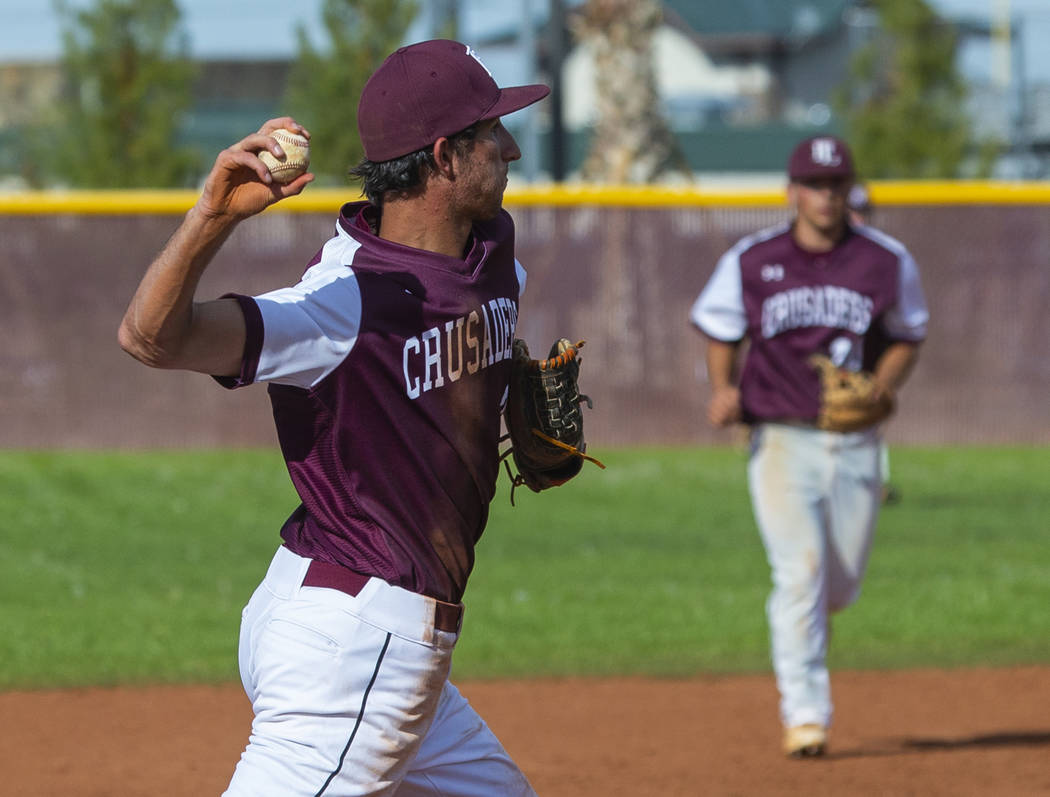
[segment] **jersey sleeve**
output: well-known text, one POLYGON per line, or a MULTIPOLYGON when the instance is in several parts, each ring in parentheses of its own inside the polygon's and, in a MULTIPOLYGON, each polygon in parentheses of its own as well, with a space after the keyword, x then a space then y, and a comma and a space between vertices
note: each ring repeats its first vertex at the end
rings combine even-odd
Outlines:
POLYGON ((360 330, 362 304, 358 281, 349 267, 342 267, 343 274, 328 271, 313 275, 295 286, 278 290, 256 297, 263 324, 263 339, 255 380, 307 388, 313 387, 335 369, 352 350, 360 330))
POLYGON ((237 302, 245 321, 246 339, 240 370, 238 376, 226 376, 214 375, 211 377, 226 389, 234 389, 252 384, 255 380, 263 335, 262 318, 257 304, 251 297, 239 294, 228 293, 219 298, 232 299, 237 302))
POLYGON ((918 267, 910 252, 904 250, 899 257, 898 302, 886 312, 883 324, 886 334, 893 340, 920 342, 926 338, 929 316, 918 267))
POLYGON ((743 338, 747 329, 747 321, 742 292, 742 282, 739 257, 735 250, 730 250, 719 260, 711 277, 692 307, 689 320, 703 333, 715 339, 726 342, 736 342, 743 338))
POLYGON ((524 294, 527 280, 527 272, 519 261, 515 258, 514 263, 519 286, 519 290, 518 294, 519 298, 524 294))
POLYGON ((361 330, 362 302, 358 280, 348 263, 345 243, 336 237, 322 250, 318 263, 309 269, 298 284, 253 297, 234 295, 246 319, 247 337, 240 375, 232 378, 215 378, 225 387, 234 388, 257 382, 269 382, 309 389, 316 385, 335 369, 350 353, 361 330))

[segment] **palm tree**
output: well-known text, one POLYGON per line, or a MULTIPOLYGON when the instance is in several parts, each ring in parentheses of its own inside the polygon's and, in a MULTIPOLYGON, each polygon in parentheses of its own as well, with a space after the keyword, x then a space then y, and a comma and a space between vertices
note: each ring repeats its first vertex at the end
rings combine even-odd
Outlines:
POLYGON ((678 171, 689 178, 691 171, 660 108, 653 57, 653 37, 662 20, 662 8, 658 0, 588 0, 574 20, 573 31, 578 41, 593 53, 597 102, 597 117, 588 155, 582 167, 582 176, 587 181, 613 183, 649 183, 670 172, 678 171))

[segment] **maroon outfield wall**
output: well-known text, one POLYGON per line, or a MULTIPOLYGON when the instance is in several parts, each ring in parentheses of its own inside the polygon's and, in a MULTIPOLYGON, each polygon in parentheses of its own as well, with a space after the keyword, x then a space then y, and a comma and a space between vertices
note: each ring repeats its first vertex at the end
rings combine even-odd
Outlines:
MULTIPOLYGON (((0 213, 0 289, 5 309, 0 318, 0 447, 113 448, 270 445, 274 442, 265 390, 259 386, 229 393, 202 375, 153 371, 135 363, 117 347, 115 329, 145 265, 178 223, 178 214, 101 215, 51 212, 38 215, 0 213)), ((626 444, 702 444, 730 442, 731 434, 709 431, 702 419, 707 394, 701 337, 688 324, 688 310, 719 256, 739 236, 785 217, 781 207, 528 206, 510 208, 517 221, 519 258, 530 273, 517 333, 539 351, 558 335, 587 339, 580 383, 596 402, 587 419, 591 449, 626 444)), ((920 367, 902 395, 901 413, 888 429, 894 444, 1050 444, 1050 205, 883 206, 876 223, 909 245, 921 267, 933 319, 920 367)), ((333 214, 269 212, 240 226, 205 277, 201 294, 211 297, 227 291, 260 292, 294 281, 333 228, 333 214)))

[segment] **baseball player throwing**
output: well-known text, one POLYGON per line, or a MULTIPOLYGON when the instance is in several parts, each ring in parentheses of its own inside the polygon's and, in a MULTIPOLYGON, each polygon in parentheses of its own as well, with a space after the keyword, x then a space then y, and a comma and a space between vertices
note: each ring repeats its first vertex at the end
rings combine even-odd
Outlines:
POLYGON ((463 595, 498 474, 501 411, 507 394, 513 334, 526 274, 515 258, 513 221, 501 206, 509 165, 522 154, 499 118, 546 97, 546 85, 500 88, 468 46, 436 39, 398 49, 373 74, 359 97, 359 131, 367 158, 352 172, 362 179, 368 200, 346 204, 299 284, 254 297, 234 295, 200 303, 193 298, 202 272, 239 222, 304 189, 313 175, 278 184, 258 156, 264 149, 280 159, 283 151, 269 133, 281 127, 309 136, 293 118, 274 119, 219 155, 197 202, 146 273, 120 326, 120 345, 147 365, 209 373, 229 389, 267 381, 281 448, 302 503, 282 525, 283 542, 243 614, 239 653, 241 676, 255 713, 250 739, 225 794, 258 797, 262 795, 453 795, 480 797, 534 795, 534 791, 482 720, 448 681, 452 653, 461 627, 463 595))
POLYGON ((831 136, 803 140, 790 156, 788 197, 796 213, 792 222, 747 236, 724 254, 691 310, 691 320, 707 338, 706 362, 712 388, 707 417, 716 428, 740 422, 751 425, 751 453, 748 470, 752 506, 772 572, 772 589, 767 605, 774 668, 779 690, 784 752, 793 757, 823 754, 833 714, 826 657, 829 638, 829 614, 843 609, 857 598, 868 558, 880 502, 880 429, 877 423, 840 432, 827 423, 820 371, 813 365, 815 356, 846 372, 870 371, 875 385, 868 400, 873 409, 891 400, 912 370, 926 332, 928 314, 915 261, 901 243, 869 227, 849 224, 846 197, 855 177, 851 155, 844 142, 831 136), (745 338, 749 344, 738 378, 737 361, 745 338))

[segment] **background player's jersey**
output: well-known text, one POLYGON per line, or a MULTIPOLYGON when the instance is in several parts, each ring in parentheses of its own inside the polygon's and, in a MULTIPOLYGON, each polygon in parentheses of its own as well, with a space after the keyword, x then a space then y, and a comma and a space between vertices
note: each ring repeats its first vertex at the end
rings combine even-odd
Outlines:
POLYGON ((748 339, 748 351, 739 383, 744 420, 814 420, 819 408, 819 379, 807 360, 812 353, 826 353, 837 364, 853 371, 871 367, 874 357, 893 341, 919 342, 925 338, 928 314, 916 263, 901 243, 869 227, 852 227, 831 251, 814 254, 797 246, 788 224, 781 225, 744 238, 724 255, 692 309, 691 320, 704 334, 726 343, 748 339))
POLYGON ((509 382, 510 355, 525 272, 513 257, 513 223, 506 211, 490 222, 475 224, 469 253, 462 260, 393 243, 374 235, 375 209, 363 202, 345 205, 337 222, 337 235, 325 244, 298 285, 252 298, 237 296, 248 324, 248 339, 239 378, 219 381, 231 387, 267 380, 281 449, 302 503, 281 529, 286 545, 301 556, 334 562, 416 592, 458 603, 474 560, 474 547, 484 528, 497 477, 501 411, 509 382))

